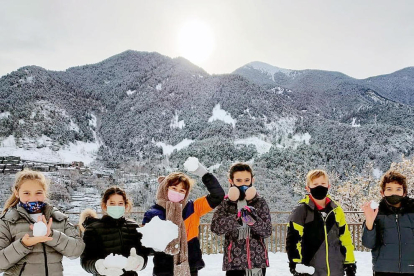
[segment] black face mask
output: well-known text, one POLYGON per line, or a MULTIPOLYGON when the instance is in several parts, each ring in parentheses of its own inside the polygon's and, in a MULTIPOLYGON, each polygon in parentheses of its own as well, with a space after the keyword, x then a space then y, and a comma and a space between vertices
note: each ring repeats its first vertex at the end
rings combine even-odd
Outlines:
POLYGON ((385 200, 391 205, 395 205, 401 202, 404 198, 403 196, 397 195, 392 195, 390 196, 385 196, 385 200))
POLYGON ((310 192, 313 198, 318 199, 316 200, 321 200, 325 198, 328 192, 328 188, 323 186, 318 186, 314 188, 310 188, 310 192))
POLYGON ((244 200, 246 195, 245 192, 246 194, 247 189, 251 187, 253 185, 251 184, 248 186, 244 186, 246 185, 240 186, 238 186, 234 185, 234 187, 238 188, 239 192, 240 192, 239 199, 240 200, 244 200))

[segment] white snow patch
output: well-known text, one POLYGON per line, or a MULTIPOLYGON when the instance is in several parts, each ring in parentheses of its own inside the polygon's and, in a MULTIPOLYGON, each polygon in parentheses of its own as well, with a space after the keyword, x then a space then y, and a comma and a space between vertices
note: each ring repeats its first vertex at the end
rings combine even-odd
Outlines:
POLYGON ((111 82, 107 80, 104 81, 105 84, 109 84, 111 82))
POLYGON ((300 143, 303 142, 305 142, 305 144, 309 145, 309 141, 311 137, 312 136, 308 133, 303 133, 305 134, 296 134, 291 138, 294 140, 300 143))
POLYGON ((126 93, 128 96, 133 94, 137 91, 135 90, 129 90, 127 91, 126 92, 126 93))
POLYGON ((25 124, 25 123, 24 119, 19 119, 18 123, 19 121, 19 124, 25 124))
POLYGON ((166 144, 162 142, 155 142, 156 146, 162 147, 163 151, 163 155, 169 155, 175 150, 177 150, 178 151, 187 147, 192 143, 194 142, 194 140, 186 139, 174 146, 166 144))
POLYGON ((217 163, 209 167, 208 168, 209 171, 213 171, 219 169, 222 164, 221 163, 217 163))
POLYGON ((272 88, 271 91, 277 94, 283 94, 284 90, 283 88, 279 87, 274 87, 276 88, 272 88))
POLYGON ((69 129, 71 130, 75 130, 73 131, 79 132, 79 126, 71 120, 70 119, 70 124, 69 129))
POLYGON ((251 144, 255 146, 257 151, 259 154, 263 154, 268 152, 272 146, 272 144, 261 139, 257 137, 247 137, 249 138, 242 139, 238 139, 234 141, 235 146, 236 145, 239 144, 243 144, 247 145, 251 144))
POLYGON ((231 124, 232 124, 235 128, 236 120, 231 117, 231 114, 222 109, 221 108, 220 103, 218 103, 213 109, 213 113, 211 117, 208 120, 208 122, 212 122, 216 120, 220 120, 226 123, 231 124))
POLYGON ((93 114, 91 114, 91 118, 92 117, 89 121, 89 125, 93 126, 94 127, 98 126, 97 125, 97 117, 93 114))
POLYGON ((175 128, 179 128, 181 129, 185 127, 185 123, 184 120, 179 121, 178 118, 178 114, 176 110, 175 113, 175 114, 171 121, 170 126, 171 129, 175 128))
MULTIPOLYGON (((26 160, 45 162, 70 163, 73 161, 82 161, 86 164, 90 164, 95 158, 100 145, 98 142, 84 142, 78 141, 75 143, 71 143, 58 151, 54 151, 47 147, 39 148, 34 148, 30 150, 25 150, 27 149, 17 147, 15 137, 11 135, 3 140, 0 136, 0 151, 2 155, 9 155, 18 156, 26 160)), ((48 141, 49 137, 45 136, 41 138, 38 138, 38 141, 48 141)))
POLYGON ((158 216, 154 216, 150 222, 146 224, 142 227, 137 229, 138 232, 142 233, 142 239, 141 241, 143 246, 147 247, 152 248, 157 251, 164 251, 166 247, 170 242, 178 237, 178 226, 172 222, 167 220, 161 220, 158 216))
POLYGON ((374 168, 372 172, 373 175, 376 179, 380 179, 383 173, 383 171, 378 168, 374 168))
POLYGON ((26 78, 26 82, 31 84, 32 82, 33 84, 34 77, 32 76, 27 76, 26 78))
POLYGON ((0 119, 7 118, 12 114, 9 112, 2 112, 4 113, 0 113, 0 119))
POLYGON ((157 91, 161 91, 162 89, 162 83, 160 83, 156 85, 156 89, 157 91))
POLYGON ((354 127, 360 127, 361 125, 356 123, 356 118, 353 118, 352 123, 351 121, 351 126, 354 127))

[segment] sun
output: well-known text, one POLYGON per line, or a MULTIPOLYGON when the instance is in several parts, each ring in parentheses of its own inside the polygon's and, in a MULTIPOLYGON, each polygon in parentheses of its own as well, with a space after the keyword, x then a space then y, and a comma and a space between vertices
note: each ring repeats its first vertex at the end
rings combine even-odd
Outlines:
POLYGON ((180 55, 194 63, 198 64, 202 63, 208 59, 214 50, 215 46, 214 36, 212 31, 210 27, 205 23, 196 19, 191 21, 187 21, 181 28, 178 34, 178 47, 180 55))

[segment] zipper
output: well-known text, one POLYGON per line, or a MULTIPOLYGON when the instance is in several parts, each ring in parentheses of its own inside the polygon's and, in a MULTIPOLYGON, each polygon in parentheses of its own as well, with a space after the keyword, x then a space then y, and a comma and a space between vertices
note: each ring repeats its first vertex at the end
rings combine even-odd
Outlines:
POLYGON ((399 223, 398 218, 398 214, 396 214, 396 221, 398 234, 399 244, 399 271, 401 274, 401 236, 399 223))
POLYGON ((329 256, 329 252, 328 237, 326 225, 326 221, 329 216, 336 208, 334 208, 327 214, 325 218, 322 215, 322 217, 324 224, 325 243, 326 257, 327 275, 328 276, 330 276, 329 256))
POLYGON ((122 253, 123 245, 123 241, 121 227, 122 229, 122 225, 119 225, 119 221, 117 221, 118 230, 121 244, 121 251, 122 253))
POLYGON ((252 269, 251 261, 250 256, 251 258, 250 249, 250 240, 248 236, 246 239, 247 254, 248 268, 251 269, 252 269))
POLYGON ((47 257, 45 245, 46 244, 42 243, 43 250, 45 263, 45 275, 48 276, 48 270, 47 261, 47 257))
POLYGON ((231 256, 232 241, 230 241, 230 243, 227 249, 228 251, 228 259, 230 263, 232 261, 231 256))
POLYGON ((19 274, 19 276, 21 276, 24 270, 27 263, 28 262, 24 262, 21 270, 19 274))

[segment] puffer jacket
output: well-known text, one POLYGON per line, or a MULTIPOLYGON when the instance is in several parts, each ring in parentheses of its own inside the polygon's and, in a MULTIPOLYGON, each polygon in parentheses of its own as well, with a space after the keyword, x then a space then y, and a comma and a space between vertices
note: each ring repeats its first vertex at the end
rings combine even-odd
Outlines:
POLYGON ((314 202, 307 195, 292 212, 289 218, 287 235, 286 240, 286 248, 289 261, 296 263, 301 263, 315 268, 314 276, 344 276, 344 264, 350 264, 355 263, 354 252, 354 247, 352 243, 352 239, 345 219, 345 215, 342 208, 328 196, 331 201, 326 206, 323 211, 319 211, 314 202))
POLYGON ((223 202, 218 207, 214 214, 211 224, 211 231, 219 235, 225 234, 223 264, 222 271, 237 270, 242 270, 256 268, 265 268, 269 266, 267 247, 263 240, 271 235, 272 229, 270 211, 265 199, 257 194, 251 201, 247 201, 247 205, 254 207, 257 213, 256 223, 250 226, 250 237, 243 239, 239 239, 239 229, 241 226, 237 219, 238 208, 236 202, 229 200, 227 196, 223 202))
POLYGON ((402 200, 400 208, 395 208, 387 204, 384 199, 380 201, 378 214, 374 222, 373 230, 368 230, 364 224, 364 230, 362 238, 362 244, 366 247, 372 249, 373 272, 403 273, 409 273, 414 276, 414 200, 407 197, 402 200))
MULTIPOLYGON (((135 221, 122 217, 118 219, 115 219, 107 215, 100 218, 87 217, 83 224, 85 231, 83 237, 85 244, 85 249, 81 256, 81 265, 84 270, 95 275, 99 275, 95 267, 95 264, 98 259, 103 259, 111 253, 122 255, 125 257, 129 257, 131 248, 134 247, 137 254, 144 258, 144 264, 143 268, 145 268, 148 257, 148 249, 142 246, 141 242, 142 234, 136 230, 139 226, 135 221)), ((139 275, 134 271, 126 271, 123 275, 133 276, 139 275)))
POLYGON ((53 219, 52 227, 53 233, 53 240, 27 247, 21 243, 21 238, 27 233, 32 234, 29 226, 35 222, 26 211, 23 207, 17 206, 10 208, 6 213, 2 215, 0 222, 0 272, 4 271, 4 276, 19 275, 51 275, 55 276, 63 275, 62 256, 66 256, 70 258, 76 258, 80 256, 84 248, 84 244, 75 227, 68 221, 68 217, 47 203, 43 210, 43 213, 48 221, 50 217, 53 219))

